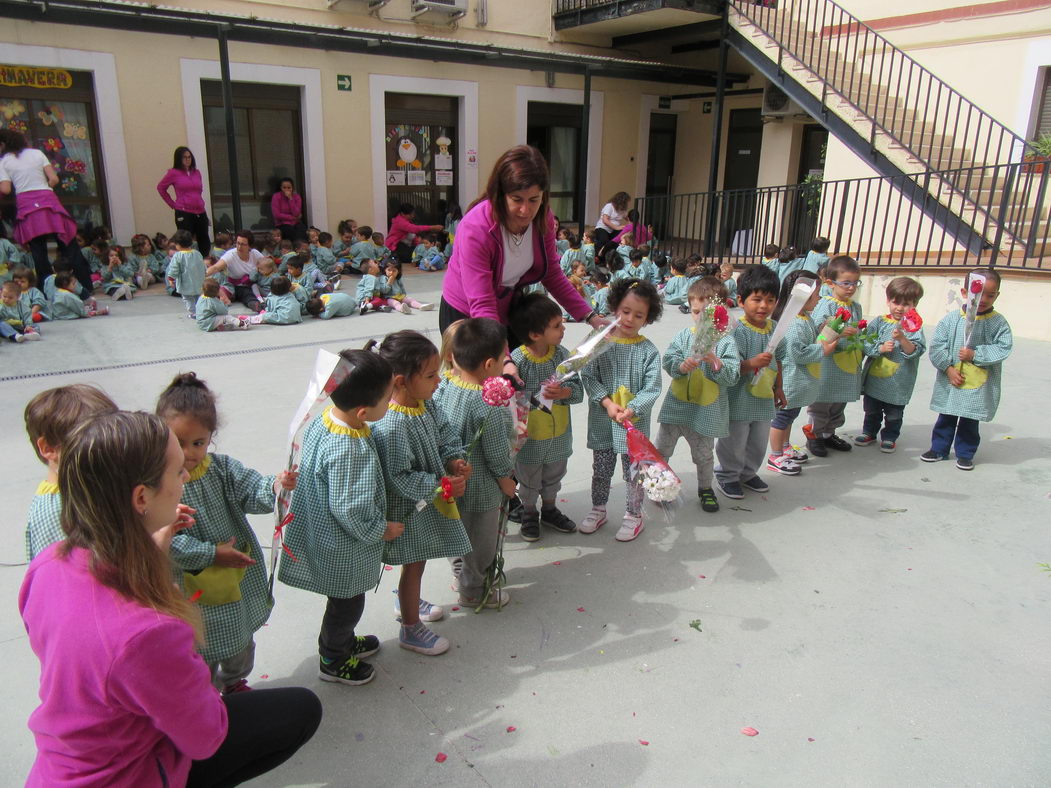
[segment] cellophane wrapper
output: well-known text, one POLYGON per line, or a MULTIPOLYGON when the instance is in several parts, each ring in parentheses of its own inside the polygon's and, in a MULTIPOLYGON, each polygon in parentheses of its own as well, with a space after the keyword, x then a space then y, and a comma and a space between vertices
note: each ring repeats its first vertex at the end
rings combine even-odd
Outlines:
POLYGON ((695 336, 691 349, 692 357, 700 359, 714 351, 719 341, 730 333, 738 323, 729 313, 725 306, 712 299, 700 313, 695 324, 695 336))
POLYGON ((671 511, 681 500, 681 480, 646 435, 629 422, 625 422, 628 454, 636 480, 641 484, 647 498, 662 506, 666 512, 671 511))

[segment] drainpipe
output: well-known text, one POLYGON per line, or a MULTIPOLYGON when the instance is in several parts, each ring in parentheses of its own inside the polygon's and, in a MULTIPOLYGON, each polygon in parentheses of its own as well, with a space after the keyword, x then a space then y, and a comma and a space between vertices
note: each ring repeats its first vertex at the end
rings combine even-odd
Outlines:
POLYGON ((584 93, 582 111, 582 121, 578 152, 578 169, 577 198, 579 227, 582 233, 586 218, 587 175, 588 171, 589 131, 591 100, 591 68, 586 65, 584 73, 584 93))
POLYGON ((714 253, 718 228, 719 206, 715 197, 718 185, 718 170, 721 151, 721 140, 726 82, 729 25, 727 4, 723 11, 715 101, 715 110, 713 120, 713 134, 711 147, 708 190, 709 194, 709 206, 705 236, 705 257, 711 257, 714 253))
POLYGON ((239 188, 238 167, 231 80, 228 46, 228 34, 229 26, 221 23, 218 27, 218 38, 223 101, 228 152, 229 178, 232 200, 232 209, 235 233, 242 228, 242 221, 241 202, 239 188))

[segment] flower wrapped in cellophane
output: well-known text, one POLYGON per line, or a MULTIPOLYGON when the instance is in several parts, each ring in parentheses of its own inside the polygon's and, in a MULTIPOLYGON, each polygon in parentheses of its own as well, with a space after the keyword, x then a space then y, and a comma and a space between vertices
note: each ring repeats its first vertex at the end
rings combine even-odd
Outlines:
POLYGON ((719 359, 713 355, 718 342, 730 333, 737 324, 725 306, 716 299, 711 299, 697 317, 695 324, 695 335, 690 354, 699 361, 708 361, 714 372, 718 372, 721 366, 719 359))
POLYGON ((550 414, 553 401, 544 395, 544 389, 550 386, 562 386, 611 347, 610 335, 619 323, 619 319, 615 319, 604 327, 591 331, 582 343, 564 360, 557 366, 554 374, 541 385, 540 390, 531 398, 531 405, 550 414))
POLYGON ((647 498, 657 503, 666 504, 676 501, 680 498, 682 482, 646 435, 629 420, 625 420, 627 450, 632 469, 642 486, 647 498))

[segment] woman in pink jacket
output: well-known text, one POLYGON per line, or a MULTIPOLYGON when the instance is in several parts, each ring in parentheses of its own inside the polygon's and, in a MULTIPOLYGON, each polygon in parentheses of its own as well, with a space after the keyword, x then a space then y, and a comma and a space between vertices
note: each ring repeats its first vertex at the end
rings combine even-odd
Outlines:
POLYGON ((282 239, 293 241, 303 240, 307 238, 306 226, 303 215, 302 197, 295 190, 293 179, 285 177, 279 183, 279 190, 271 197, 271 214, 275 227, 281 231, 282 239))
POLYGON ((211 252, 211 242, 209 236, 209 221, 203 196, 203 180, 200 172, 196 167, 195 157, 188 147, 180 146, 175 149, 172 166, 157 185, 157 190, 166 204, 174 210, 176 229, 189 231, 196 240, 198 249, 203 256, 208 256, 211 252), (174 188, 175 198, 171 197, 169 188, 174 188))
POLYGON ((413 235, 424 232, 438 232, 444 229, 442 225, 418 225, 413 223, 415 207, 409 203, 402 203, 399 207, 398 214, 392 219, 389 231, 386 237, 384 244, 394 255, 397 260, 405 265, 411 263, 414 246, 410 240, 413 235))
POLYGON ((29 566, 18 600, 31 647, 40 661, 40 705, 28 720, 37 744, 37 756, 26 783, 30 786, 123 786, 150 787, 235 785, 271 770, 292 756, 315 733, 321 718, 321 704, 310 690, 294 687, 220 696, 212 687, 208 668, 195 649, 202 636, 200 614, 174 583, 168 551, 174 531, 187 526, 191 511, 178 507, 187 475, 179 442, 160 418, 148 413, 113 412, 87 423, 75 434, 61 456, 58 478, 62 496, 61 522, 68 539, 43 550, 29 566))

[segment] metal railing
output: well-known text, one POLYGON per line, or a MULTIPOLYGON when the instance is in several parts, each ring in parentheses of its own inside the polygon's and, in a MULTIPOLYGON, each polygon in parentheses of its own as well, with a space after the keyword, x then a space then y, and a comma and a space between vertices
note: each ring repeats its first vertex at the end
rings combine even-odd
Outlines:
POLYGON ((755 261, 768 243, 808 250, 815 237, 831 238, 831 253, 849 254, 877 266, 945 266, 994 265, 998 267, 1051 270, 1051 222, 1049 218, 1051 165, 1019 163, 890 177, 884 176, 759 188, 640 198, 635 202, 642 221, 652 226, 661 251, 676 257, 696 253, 719 260, 755 261), (955 188, 958 183, 976 194, 975 203, 961 207, 955 188), (1011 189, 999 188, 1001 183, 1011 183, 1011 189))
POLYGON ((790 0, 772 1, 729 0, 729 6, 778 44, 777 60, 779 71, 787 55, 805 66, 821 84, 823 110, 832 92, 845 98, 872 123, 870 144, 875 148, 877 127, 933 171, 1019 161, 1027 143, 1023 139, 832 0, 790 0))

